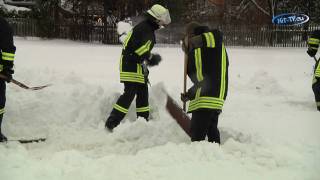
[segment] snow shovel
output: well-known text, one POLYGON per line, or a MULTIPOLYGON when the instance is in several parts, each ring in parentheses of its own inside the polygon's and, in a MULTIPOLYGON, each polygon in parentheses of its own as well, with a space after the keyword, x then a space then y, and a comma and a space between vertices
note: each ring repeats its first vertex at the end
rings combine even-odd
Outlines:
POLYGON ((167 97, 166 108, 169 113, 176 121, 179 125, 186 133, 189 137, 191 136, 190 127, 190 118, 184 110, 180 107, 179 106, 173 98, 167 93, 166 92, 167 97))
MULTIPOLYGON (((188 58, 185 52, 184 57, 184 72, 183 79, 184 77, 183 82, 183 94, 187 93, 186 92, 187 80, 187 70, 188 58)), ((186 102, 183 102, 183 111, 186 111, 186 102)))
MULTIPOLYGON (((12 79, 11 82, 16 85, 24 89, 33 90, 40 90, 49 86, 51 86, 51 84, 44 85, 42 86, 30 87, 14 79, 12 79)), ((8 77, 4 75, 0 73, 0 78, 4 79, 5 81, 7 78, 8 77)))

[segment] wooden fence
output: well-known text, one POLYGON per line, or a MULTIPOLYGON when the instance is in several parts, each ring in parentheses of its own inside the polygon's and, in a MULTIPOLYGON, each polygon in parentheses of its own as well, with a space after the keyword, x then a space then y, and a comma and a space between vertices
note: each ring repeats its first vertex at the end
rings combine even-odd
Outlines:
MULTIPOLYGON (((268 47, 305 47, 308 36, 314 29, 320 29, 320 25, 298 26, 293 26, 255 25, 229 25, 217 27, 223 32, 226 46, 245 46, 268 47)), ((115 25, 104 26, 84 25, 54 25, 54 33, 53 38, 76 40, 90 42, 96 42, 108 44, 119 44, 119 40, 115 25)), ((35 20, 29 19, 8 19, 14 30, 15 36, 32 36, 39 37, 40 35, 39 28, 35 20)), ((179 44, 181 38, 183 37, 184 25, 172 24, 168 28, 157 30, 157 43, 172 44, 179 44)))
MULTIPOLYGON (((49 38, 67 39, 79 41, 92 42, 98 42, 108 44, 119 44, 119 40, 118 35, 116 31, 116 25, 101 26, 89 25, 85 25, 73 24, 69 25, 59 24, 55 24, 51 30, 50 34, 54 34, 49 38)), ((40 28, 36 20, 31 19, 15 18, 7 19, 14 30, 14 35, 17 36, 28 37, 26 36, 39 37, 46 37, 42 35, 47 32, 39 32, 44 28, 40 28)))
POLYGON ((277 47, 305 47, 309 35, 316 27, 315 25, 307 27, 303 26, 285 26, 265 25, 263 26, 251 25, 249 26, 223 26, 219 28, 224 32, 225 44, 228 46, 260 46, 264 47, 266 46, 277 47))
MULTIPOLYGON (((316 29, 320 29, 320 25, 298 26, 286 26, 264 25, 227 25, 218 27, 223 33, 226 46, 245 46, 268 47, 305 47, 307 46, 306 42, 308 37, 312 31, 316 29)), ((164 29, 159 30, 157 38, 158 42, 171 43, 175 44, 179 43, 183 36, 184 30, 183 25, 172 25, 171 27, 164 29)), ((210 27, 215 27, 214 25, 210 27)))

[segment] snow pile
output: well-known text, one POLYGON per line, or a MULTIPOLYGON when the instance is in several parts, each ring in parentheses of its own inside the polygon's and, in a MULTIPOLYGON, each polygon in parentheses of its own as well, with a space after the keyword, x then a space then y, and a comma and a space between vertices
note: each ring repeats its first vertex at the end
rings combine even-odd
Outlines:
POLYGON ((230 77, 228 97, 219 122, 222 140, 222 146, 205 142, 197 142, 191 143, 189 139, 164 109, 164 95, 160 89, 164 87, 177 100, 182 89, 183 75, 183 54, 180 47, 162 48, 156 47, 155 51, 162 55, 163 61, 159 66, 150 69, 150 78, 152 85, 150 89, 150 103, 153 119, 148 122, 135 118, 135 106, 133 102, 126 119, 111 133, 104 132, 104 123, 123 87, 119 82, 118 66, 122 46, 95 45, 65 41, 49 41, 16 39, 17 52, 14 78, 32 86, 50 83, 54 85, 41 91, 26 91, 11 84, 7 85, 7 107, 3 125, 4 133, 11 139, 47 136, 47 142, 23 145, 12 141, 0 145, 0 179, 20 180, 25 179, 57 179, 62 180, 91 179, 95 180, 108 179, 133 179, 148 180, 153 179, 178 180, 205 179, 270 180, 290 180, 295 179, 318 180, 320 167, 320 131, 319 112, 316 111, 311 87, 312 61, 305 54, 305 49, 278 49, 266 48, 253 49, 235 48, 229 49, 230 65, 230 77))

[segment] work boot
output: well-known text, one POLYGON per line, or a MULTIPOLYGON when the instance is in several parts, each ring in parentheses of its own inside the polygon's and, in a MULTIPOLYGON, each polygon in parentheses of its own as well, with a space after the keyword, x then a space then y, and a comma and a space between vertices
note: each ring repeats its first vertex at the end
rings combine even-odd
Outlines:
POLYGON ((148 111, 146 112, 137 112, 137 118, 141 117, 144 118, 148 123, 149 119, 151 119, 151 118, 148 111))
POLYGON ((112 132, 114 128, 120 124, 121 118, 120 120, 117 116, 111 115, 110 115, 107 120, 105 124, 105 128, 110 132, 112 132))
POLYGON ((7 141, 7 137, 5 136, 1 133, 0 134, 0 143, 5 142, 7 141))

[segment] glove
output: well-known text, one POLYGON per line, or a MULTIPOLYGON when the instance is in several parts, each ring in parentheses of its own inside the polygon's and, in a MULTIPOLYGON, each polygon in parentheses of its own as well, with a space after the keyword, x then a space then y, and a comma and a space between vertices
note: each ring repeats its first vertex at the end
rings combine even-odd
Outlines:
POLYGON ((308 47, 307 53, 310 57, 314 57, 316 55, 317 51, 317 50, 309 48, 308 47))
POLYGON ((10 83, 12 79, 12 74, 14 74, 14 70, 12 68, 8 68, 4 67, 4 68, 1 72, 1 74, 5 75, 7 78, 4 80, 8 83, 10 83))
POLYGON ((158 54, 151 54, 150 59, 149 57, 148 64, 149 66, 153 66, 158 65, 161 61, 162 59, 160 55, 158 54))
POLYGON ((149 74, 149 71, 147 67, 147 63, 149 62, 144 61, 142 64, 143 73, 146 78, 149 74))
POLYGON ((181 96, 180 97, 182 102, 186 102, 190 100, 190 97, 188 93, 181 93, 181 96))

